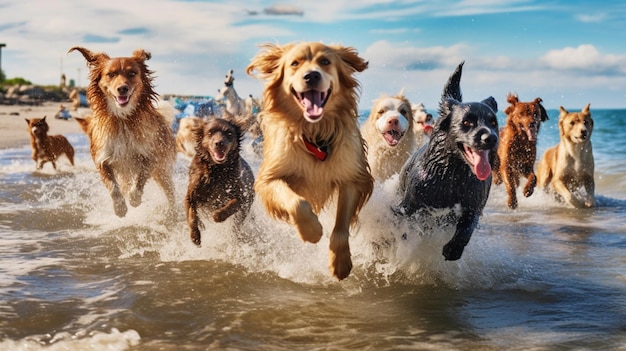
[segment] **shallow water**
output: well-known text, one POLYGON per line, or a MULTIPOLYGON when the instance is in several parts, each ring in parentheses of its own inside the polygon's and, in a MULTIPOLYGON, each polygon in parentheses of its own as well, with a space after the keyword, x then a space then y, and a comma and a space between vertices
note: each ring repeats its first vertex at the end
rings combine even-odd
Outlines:
MULTIPOLYGON (((394 219, 388 211, 397 178, 378 185, 350 239, 354 268, 349 278, 337 283, 328 271, 328 236, 332 223, 332 208, 321 216, 326 235, 317 245, 302 243, 291 226, 269 219, 257 201, 243 237, 236 237, 226 224, 207 224, 201 249, 189 241, 181 200, 187 187, 187 160, 179 155, 175 177, 180 211, 177 223, 163 223, 165 198, 153 182, 148 184, 143 204, 121 219, 113 214, 111 203, 88 155, 88 143, 84 135, 68 135, 77 152, 76 168, 62 162, 58 173, 48 165, 37 173, 28 148, 0 150, 0 350, 262 350, 344 350, 425 349, 448 350, 599 350, 626 350, 626 156, 625 110, 592 111, 597 125, 593 135, 598 207, 590 210, 570 209, 538 190, 531 198, 520 197, 520 207, 514 211, 507 209, 504 188, 494 187, 480 224, 460 261, 445 262, 440 250, 451 234, 449 227, 438 225, 436 219, 405 222, 394 219)), ((539 131, 539 155, 558 140, 556 111, 549 111, 551 119, 539 131)), ((243 154, 256 172, 259 162, 247 143, 243 154)))

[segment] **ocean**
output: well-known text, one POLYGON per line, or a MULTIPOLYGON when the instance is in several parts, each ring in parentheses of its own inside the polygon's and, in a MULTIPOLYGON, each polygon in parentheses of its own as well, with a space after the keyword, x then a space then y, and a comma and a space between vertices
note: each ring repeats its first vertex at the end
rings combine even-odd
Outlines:
MULTIPOLYGON (((460 261, 446 262, 440 250, 451 234, 451 227, 429 220, 401 223, 390 214, 397 177, 376 185, 373 195, 361 212, 359 224, 352 231, 350 242, 355 268, 344 282, 333 279, 328 269, 328 236, 333 224, 334 204, 320 215, 326 233, 318 244, 303 243, 290 225, 270 219, 256 200, 242 237, 230 232, 228 223, 216 224, 207 221, 200 249, 191 243, 184 215, 183 199, 188 183, 188 161, 180 154, 174 169, 179 213, 177 223, 163 223, 166 198, 153 182, 148 182, 142 206, 130 208, 126 218, 117 218, 88 152, 88 141, 83 134, 66 135, 77 151, 75 168, 62 160, 56 173, 49 164, 37 172, 28 147, 0 150, 0 350, 626 350, 626 110, 595 110, 592 105, 597 208, 570 209, 538 189, 527 199, 518 188, 519 208, 510 211, 503 186, 494 186, 480 223, 460 261)), ((542 125, 538 138, 538 157, 558 140, 558 110, 548 110, 550 120, 542 125)), ((247 139, 242 153, 256 173, 260 162, 247 139)))

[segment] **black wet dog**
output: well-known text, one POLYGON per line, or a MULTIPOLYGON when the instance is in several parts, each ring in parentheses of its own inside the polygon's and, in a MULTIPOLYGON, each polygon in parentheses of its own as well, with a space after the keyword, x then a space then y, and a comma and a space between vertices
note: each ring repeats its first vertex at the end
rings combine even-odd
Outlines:
POLYGON ((490 97, 480 102, 463 103, 460 86, 460 81, 463 65, 463 61, 450 77, 444 89, 439 108, 439 117, 433 129, 429 143, 417 150, 405 164, 400 174, 400 185, 399 191, 402 201, 394 211, 397 215, 410 216, 420 209, 429 208, 452 208, 459 205, 461 213, 457 220, 455 233, 452 238, 443 248, 443 254, 446 260, 458 260, 462 255, 463 251, 479 221, 480 216, 488 198, 492 181, 492 167, 498 144, 498 124, 496 116, 497 104, 494 98, 490 97))

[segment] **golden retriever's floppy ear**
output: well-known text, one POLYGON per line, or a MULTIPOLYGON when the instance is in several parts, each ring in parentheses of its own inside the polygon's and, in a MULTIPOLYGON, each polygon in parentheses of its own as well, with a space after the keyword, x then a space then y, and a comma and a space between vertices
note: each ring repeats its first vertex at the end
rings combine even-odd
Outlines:
POLYGON ((146 51, 143 49, 138 49, 133 52, 132 57, 137 59, 143 62, 148 60, 151 59, 151 53, 146 51))
POLYGON ((279 71, 281 59, 283 55, 293 45, 282 46, 270 43, 266 43, 259 46, 262 50, 251 60, 251 62, 246 69, 246 73, 251 76, 262 79, 267 79, 274 75, 278 71, 279 71), (255 77, 254 71, 259 72, 255 77))
POLYGON ((355 48, 351 47, 335 46, 334 48, 344 62, 354 69, 357 72, 361 72, 368 68, 368 62, 359 56, 355 48))
POLYGON ((507 115, 514 111, 515 106, 519 101, 517 94, 513 93, 509 93, 507 96, 507 101, 510 105, 504 110, 504 113, 507 115))
POLYGON ((68 54, 75 50, 80 52, 86 60, 88 65, 88 66, 92 67, 96 65, 99 61, 104 60, 108 60, 109 58, 108 54, 102 53, 94 53, 91 51, 83 47, 72 47, 72 48, 68 50, 68 54))

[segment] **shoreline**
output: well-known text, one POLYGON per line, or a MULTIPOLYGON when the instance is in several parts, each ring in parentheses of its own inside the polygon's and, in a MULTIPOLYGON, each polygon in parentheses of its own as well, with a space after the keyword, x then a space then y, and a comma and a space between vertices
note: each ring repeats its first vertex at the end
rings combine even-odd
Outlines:
POLYGON ((46 116, 46 121, 50 127, 49 132, 50 135, 66 135, 70 134, 83 133, 78 124, 73 117, 83 117, 90 114, 90 108, 80 108, 76 111, 70 111, 71 103, 46 102, 35 106, 27 105, 0 105, 0 149, 15 148, 30 145, 30 137, 25 119, 40 118, 46 116), (72 118, 66 120, 54 118, 60 108, 60 104, 66 107, 69 111, 72 118))

